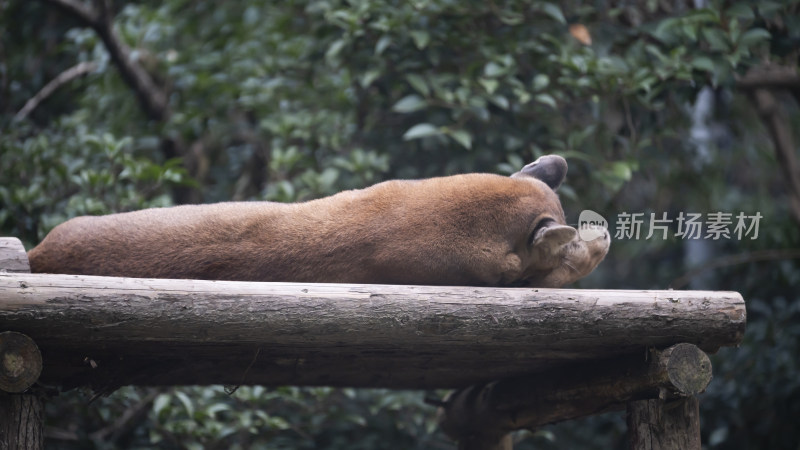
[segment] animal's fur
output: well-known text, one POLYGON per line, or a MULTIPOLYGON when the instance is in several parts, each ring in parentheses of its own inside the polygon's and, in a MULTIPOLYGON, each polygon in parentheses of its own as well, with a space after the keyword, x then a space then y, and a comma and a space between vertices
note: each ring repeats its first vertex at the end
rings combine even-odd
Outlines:
POLYGON ((413 181, 387 181, 362 190, 347 191, 325 198, 302 203, 245 202, 179 206, 94 217, 78 217, 56 227, 29 255, 33 272, 82 274, 139 277, 271 281, 462 285, 475 285, 559 287, 590 273, 608 251, 608 236, 591 242, 580 241, 574 228, 567 227, 557 194, 539 177, 556 187, 567 169, 553 180, 552 164, 533 164, 511 177, 486 174, 469 174, 413 181))

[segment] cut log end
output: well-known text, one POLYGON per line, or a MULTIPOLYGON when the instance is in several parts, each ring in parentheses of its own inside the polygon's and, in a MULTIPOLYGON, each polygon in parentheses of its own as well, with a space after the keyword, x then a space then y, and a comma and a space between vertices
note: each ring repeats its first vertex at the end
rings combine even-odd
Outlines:
POLYGON ((0 390, 9 393, 17 393, 25 391, 37 381, 42 371, 42 356, 35 342, 29 337, 23 334, 15 332, 1 332, 0 337, 0 390))
POLYGON ((666 370, 671 385, 678 395, 686 396, 697 395, 705 390, 712 378, 712 365, 708 356, 695 345, 683 343, 671 347, 664 351, 661 356, 666 359, 666 370))

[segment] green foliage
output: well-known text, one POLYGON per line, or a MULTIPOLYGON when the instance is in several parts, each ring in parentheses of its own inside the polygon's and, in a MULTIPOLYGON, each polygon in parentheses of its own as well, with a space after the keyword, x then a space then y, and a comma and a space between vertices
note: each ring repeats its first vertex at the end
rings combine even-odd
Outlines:
POLYGON ((790 302, 779 296, 769 304, 757 298, 748 303, 749 325, 743 346, 738 349, 725 349, 712 359, 716 375, 701 403, 703 416, 708 422, 705 426, 705 441, 713 448, 792 448, 797 445, 796 426, 782 417, 796 417, 800 412, 800 381, 796 356, 800 350, 800 302, 790 302))
MULTIPOLYGON (((148 118, 96 33, 45 2, 11 1, 0 5, 0 87, 0 231, 34 245, 50 228, 69 217, 169 205, 175 201, 271 200, 302 201, 392 178, 415 178, 478 170, 509 174, 544 153, 559 153, 570 160, 570 173, 560 193, 570 222, 586 207, 601 213, 612 222, 621 213, 762 212, 762 235, 758 240, 709 243, 715 258, 757 250, 800 247, 800 233, 790 217, 770 140, 746 95, 736 88, 736 79, 764 61, 795 68, 800 31, 797 2, 711 1, 706 9, 673 9, 670 2, 597 2, 586 4, 524 0, 497 2, 345 0, 114 2, 116 31, 132 49, 131 59, 149 72, 168 94, 169 108, 163 121, 148 118), (97 70, 60 88, 23 122, 12 116, 48 82, 81 60, 97 62, 97 70), (716 116, 705 120, 712 137, 693 135, 693 106, 704 86, 713 87, 716 116), (592 44, 586 46, 569 34, 572 24, 586 25, 592 44)), ((65 447, 220 448, 449 448, 441 434, 433 432, 433 410, 421 404, 421 394, 388 391, 242 387, 231 397, 217 387, 162 391, 146 403, 151 390, 127 388, 72 413, 86 399, 73 392, 48 405, 50 425, 73 438, 58 441, 65 447), (93 433, 144 402, 148 413, 120 436, 93 433)), ((749 327, 742 348, 725 350, 715 359, 715 380, 702 400, 704 440, 713 448, 792 448, 800 437, 791 420, 797 415, 798 331, 797 261, 770 261, 735 266, 701 277, 706 289, 739 290, 750 303, 749 327)), ((685 241, 674 239, 615 241, 608 259, 578 287, 664 288, 690 268, 685 241)), ((519 448, 624 448, 623 422, 617 413, 519 435, 519 448)), ((782 100, 795 130, 800 126, 797 106, 788 97, 782 100)))
MULTIPOLYGON (((149 388, 123 388, 99 405, 69 412, 71 426, 79 433, 73 445, 65 443, 63 448, 85 448, 90 442, 99 449, 104 447, 103 438, 112 433, 118 433, 118 444, 126 448, 243 449, 247 448, 282 449, 346 448, 351 449, 448 448, 448 439, 436 430, 435 417, 423 403, 423 393, 369 389, 362 390, 348 389, 283 387, 275 389, 242 386, 231 393, 218 386, 160 390, 149 388), (109 432, 108 427, 122 409, 145 411, 140 420, 146 420, 151 426, 139 427, 125 423, 109 432)), ((48 417, 53 419, 88 398, 73 391, 60 401, 48 403, 48 417)))
POLYGON ((92 134, 84 123, 87 118, 83 111, 63 118, 44 132, 37 133, 22 125, 0 138, 0 159, 5 173, 10 174, 0 186, 0 228, 31 243, 35 243, 57 224, 75 216, 104 214, 171 205, 169 187, 189 183, 185 170, 176 159, 159 164, 146 157, 136 156, 130 151, 132 138, 117 138, 109 133, 100 135, 92 134))

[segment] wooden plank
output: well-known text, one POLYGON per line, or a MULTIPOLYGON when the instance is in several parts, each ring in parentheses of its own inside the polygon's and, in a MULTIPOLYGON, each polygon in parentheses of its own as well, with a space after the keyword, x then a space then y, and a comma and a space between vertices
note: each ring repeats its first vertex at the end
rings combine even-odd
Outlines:
POLYGON ((685 341, 710 352, 741 342, 746 316, 744 303, 739 293, 698 291, 637 291, 326 284, 268 283, 151 279, 35 274, 0 274, 0 322, 9 330, 23 332, 37 341, 45 361, 42 380, 73 385, 176 384, 236 383, 430 388, 465 387, 479 382, 545 370, 574 362, 643 352, 650 347, 664 348, 685 341))

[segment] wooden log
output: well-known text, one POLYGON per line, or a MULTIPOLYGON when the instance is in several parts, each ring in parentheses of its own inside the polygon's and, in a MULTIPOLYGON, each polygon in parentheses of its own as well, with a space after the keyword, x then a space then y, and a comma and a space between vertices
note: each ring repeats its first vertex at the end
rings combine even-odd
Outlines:
POLYGON ((9 393, 19 393, 25 391, 37 381, 42 369, 42 359, 40 351, 32 339, 21 333, 7 331, 0 333, 0 390, 9 393))
POLYGON ((681 343, 661 351, 657 350, 610 360, 578 364, 528 376, 511 378, 474 386, 458 391, 445 401, 441 413, 441 427, 451 437, 460 442, 476 442, 481 444, 468 448, 482 449, 494 448, 489 443, 498 442, 513 430, 535 428, 548 424, 613 410, 623 409, 628 401, 642 399, 685 397, 702 392, 712 378, 710 361, 705 353, 693 344, 681 343))
POLYGON ((693 396, 675 400, 655 399, 635 401, 628 404, 627 415, 629 446, 630 450, 669 450, 674 449, 701 450, 699 411, 699 403, 697 398, 693 396))
POLYGON ((9 394, 0 392, 0 450, 35 450, 44 448, 44 430, 43 402, 41 398, 33 394, 9 394))
POLYGON ((30 265, 24 247, 19 239, 15 238, 0 238, 0 271, 16 273, 30 273, 30 265))
MULTIPOLYGON (((38 450, 44 448, 44 410, 43 399, 36 392, 26 391, 37 379, 42 369, 42 359, 36 344, 27 336, 20 333, 10 332, 4 322, 0 319, 0 450, 22 449, 27 450, 38 450), (22 394, 8 394, 8 392, 21 393, 22 394)), ((29 263, 22 243, 17 238, 0 238, 0 272, 22 273, 29 272, 29 263)), ((3 298, 0 294, 0 306, 3 298)))
POLYGON ((613 357, 688 342, 710 352, 740 343, 745 325, 745 305, 739 293, 696 291, 636 291, 320 284, 264 283, 150 279, 34 274, 0 274, 0 321, 5 329, 23 332, 37 341, 45 360, 42 380, 68 385, 181 384, 238 383, 276 385, 319 385, 410 388, 460 388, 483 381, 535 372, 576 361, 613 357))

